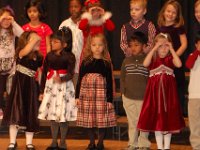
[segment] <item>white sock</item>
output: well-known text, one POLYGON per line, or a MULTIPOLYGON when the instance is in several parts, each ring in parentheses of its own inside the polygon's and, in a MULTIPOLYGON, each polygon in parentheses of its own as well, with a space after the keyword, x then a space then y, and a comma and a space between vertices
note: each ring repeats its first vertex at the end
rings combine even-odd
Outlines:
POLYGON ((172 134, 171 133, 167 133, 169 134, 164 135, 164 149, 170 149, 171 138, 172 134))
POLYGON ((163 149, 163 136, 162 132, 158 131, 155 131, 155 136, 157 145, 157 149, 163 149))
POLYGON ((32 145, 32 143, 34 132, 25 132, 26 138, 26 145, 32 145))
MULTIPOLYGON (((16 140, 18 129, 16 125, 10 125, 9 128, 10 142, 11 143, 15 144, 16 142, 16 140)), ((12 146, 8 146, 10 147, 14 147, 14 145, 10 145, 12 146)))

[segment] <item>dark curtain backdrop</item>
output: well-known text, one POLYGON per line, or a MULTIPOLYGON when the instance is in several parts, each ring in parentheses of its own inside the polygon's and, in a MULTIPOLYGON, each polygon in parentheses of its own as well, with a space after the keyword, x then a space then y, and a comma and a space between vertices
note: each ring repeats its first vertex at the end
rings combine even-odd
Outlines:
MULTIPOLYGON (((110 52, 112 59, 114 67, 114 69, 120 69, 122 61, 124 57, 124 55, 119 45, 120 43, 120 30, 123 24, 129 21, 130 20, 129 9, 129 0, 101 0, 104 5, 106 10, 111 11, 113 15, 112 19, 115 23, 116 27, 115 31, 111 33, 108 33, 107 36, 110 52)), ((44 3, 48 13, 47 19, 43 21, 50 25, 53 30, 55 31, 63 20, 69 17, 68 6, 68 0, 44 0, 44 3)), ((185 54, 186 58, 191 51, 192 51, 193 47, 190 42, 193 38, 192 33, 192 26, 194 23, 194 0, 179 0, 179 1, 182 6, 183 14, 185 21, 185 26, 189 43, 188 48, 185 54)), ((28 0, 0 0, 0 7, 4 6, 9 5, 14 9, 15 13, 15 19, 21 26, 29 21, 24 17, 24 7, 27 1, 28 0)), ((157 16, 160 9, 166 0, 148 0, 148 11, 146 15, 146 18, 152 21, 156 25, 157 16)))

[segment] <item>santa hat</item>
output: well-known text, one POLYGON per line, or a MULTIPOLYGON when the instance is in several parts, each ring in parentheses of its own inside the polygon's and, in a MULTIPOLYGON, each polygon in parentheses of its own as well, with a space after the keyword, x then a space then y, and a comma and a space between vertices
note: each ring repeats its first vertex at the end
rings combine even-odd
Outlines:
POLYGON ((100 0, 86 0, 84 4, 87 9, 93 7, 99 7, 103 8, 102 4, 101 4, 100 0))

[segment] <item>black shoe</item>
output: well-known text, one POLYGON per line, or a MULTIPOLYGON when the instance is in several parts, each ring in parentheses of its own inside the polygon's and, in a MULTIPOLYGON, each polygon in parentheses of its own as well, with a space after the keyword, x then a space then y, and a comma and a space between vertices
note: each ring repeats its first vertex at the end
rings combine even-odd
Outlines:
POLYGON ((34 145, 30 144, 29 144, 27 145, 26 146, 26 150, 35 150, 35 149, 34 145))
POLYGON ((56 147, 49 146, 49 148, 48 146, 46 150, 59 150, 59 149, 56 145, 56 147))
POLYGON ((95 144, 91 144, 91 142, 86 149, 87 150, 96 150, 96 148, 95 144))
POLYGON ((15 143, 10 143, 8 147, 7 150, 16 150, 17 146, 17 143, 13 144, 15 143), (13 145, 15 146, 13 147, 9 147, 9 146, 13 145))
POLYGON ((97 150, 104 150, 104 145, 102 144, 97 144, 97 150))

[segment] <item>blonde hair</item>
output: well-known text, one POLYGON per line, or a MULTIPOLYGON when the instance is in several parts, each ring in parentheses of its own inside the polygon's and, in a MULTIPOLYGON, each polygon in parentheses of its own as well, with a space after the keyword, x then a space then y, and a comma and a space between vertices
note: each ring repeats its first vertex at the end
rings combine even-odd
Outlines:
POLYGON ((158 16, 158 20, 157 22, 158 26, 165 26, 165 22, 164 13, 168 5, 172 5, 176 10, 177 11, 177 15, 175 21, 175 25, 176 27, 180 27, 180 26, 184 25, 184 20, 183 18, 181 6, 178 1, 174 0, 168 0, 164 5, 160 11, 158 16))
POLYGON ((148 7, 147 6, 147 0, 130 0, 130 5, 134 3, 138 3, 144 8, 148 7))
POLYGON ((194 9, 195 8, 200 4, 200 0, 197 0, 194 5, 194 9))
POLYGON ((102 54, 102 59, 108 61, 109 61, 109 57, 108 59, 109 53, 107 43, 106 36, 105 38, 104 34, 100 33, 99 34, 89 35, 89 37, 87 39, 86 46, 83 53, 84 59, 89 58, 93 58, 93 54, 91 50, 91 43, 94 38, 98 38, 102 39, 102 40, 104 44, 104 48, 102 54))

